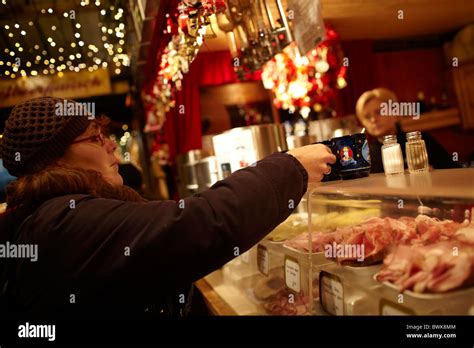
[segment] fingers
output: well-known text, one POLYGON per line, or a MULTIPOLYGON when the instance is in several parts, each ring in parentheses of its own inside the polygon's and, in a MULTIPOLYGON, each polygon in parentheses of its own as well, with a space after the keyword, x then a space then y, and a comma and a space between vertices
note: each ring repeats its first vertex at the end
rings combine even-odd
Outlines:
POLYGON ((324 175, 329 175, 331 172, 332 168, 328 165, 327 164, 327 169, 324 173, 324 175))

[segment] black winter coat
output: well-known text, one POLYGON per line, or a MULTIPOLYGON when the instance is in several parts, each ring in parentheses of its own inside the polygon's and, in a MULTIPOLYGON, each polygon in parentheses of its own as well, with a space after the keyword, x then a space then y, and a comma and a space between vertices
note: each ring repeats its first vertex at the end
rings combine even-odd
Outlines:
POLYGON ((276 153, 256 163, 256 167, 248 167, 215 184, 212 188, 178 203, 173 201, 127 202, 84 195, 67 195, 48 200, 25 219, 9 220, 18 228, 16 236, 9 236, 15 244, 38 244, 38 259, 35 263, 27 259, 8 259, 9 279, 7 290, 8 308, 21 316, 81 318, 97 318, 142 316, 151 306, 162 313, 171 302, 181 306, 188 295, 188 285, 220 267, 255 244, 290 215, 306 191, 308 176, 303 166, 289 154, 276 153))

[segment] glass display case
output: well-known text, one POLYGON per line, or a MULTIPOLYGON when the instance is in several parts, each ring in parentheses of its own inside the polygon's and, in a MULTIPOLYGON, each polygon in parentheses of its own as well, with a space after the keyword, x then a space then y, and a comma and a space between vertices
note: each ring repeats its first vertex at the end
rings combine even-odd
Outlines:
POLYGON ((251 250, 224 266, 222 282, 240 295, 227 302, 232 306, 238 306, 238 302, 247 301, 253 310, 243 313, 236 310, 236 314, 281 315, 474 315, 474 222, 472 218, 474 207, 474 169, 435 170, 424 174, 403 174, 392 176, 377 174, 361 179, 324 183, 310 188, 300 206, 291 216, 251 250))

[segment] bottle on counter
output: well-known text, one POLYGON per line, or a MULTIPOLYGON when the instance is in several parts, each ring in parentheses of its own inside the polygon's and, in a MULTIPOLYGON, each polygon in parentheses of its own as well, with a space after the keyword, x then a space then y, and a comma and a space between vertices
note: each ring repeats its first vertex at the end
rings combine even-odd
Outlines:
POLYGON ((414 173, 425 172, 429 170, 429 165, 428 156, 425 143, 421 136, 421 132, 415 131, 406 134, 407 141, 406 144, 406 153, 408 168, 410 173, 414 173))
POLYGON ((400 174, 404 173, 404 165, 403 156, 400 144, 397 141, 396 135, 388 135, 383 137, 382 154, 382 158, 385 175, 389 175, 400 174))

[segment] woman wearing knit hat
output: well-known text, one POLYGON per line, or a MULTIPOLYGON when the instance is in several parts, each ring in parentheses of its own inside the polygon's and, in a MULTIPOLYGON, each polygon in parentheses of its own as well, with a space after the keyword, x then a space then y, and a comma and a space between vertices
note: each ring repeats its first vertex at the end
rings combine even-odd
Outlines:
POLYGON ((21 245, 38 246, 36 258, 0 258, 0 266, 5 282, 3 299, 10 315, 66 317, 116 317, 121 315, 182 314, 186 311, 184 302, 188 302, 188 285, 215 270, 256 243, 289 216, 306 191, 308 181, 318 182, 336 159, 324 145, 312 145, 295 149, 287 153, 276 153, 258 162, 256 166, 243 169, 214 185, 211 189, 186 199, 180 205, 173 201, 145 201, 133 190, 123 185, 118 170, 118 161, 114 155, 115 143, 103 136, 101 122, 85 116, 63 116, 55 114, 55 106, 64 100, 45 97, 21 103, 14 108, 6 123, 0 154, 8 171, 19 178, 7 187, 8 212, 0 220, 0 245, 17 246, 21 245))

